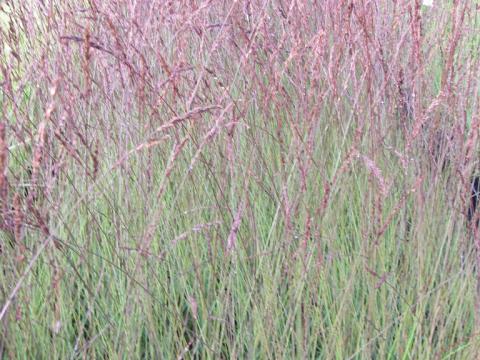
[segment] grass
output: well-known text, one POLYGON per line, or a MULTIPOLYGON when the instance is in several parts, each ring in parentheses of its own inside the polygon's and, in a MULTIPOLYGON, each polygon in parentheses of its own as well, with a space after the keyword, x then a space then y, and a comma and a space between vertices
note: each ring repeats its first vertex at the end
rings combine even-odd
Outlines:
POLYGON ((129 1, 124 7, 109 1, 24 4, 13 0, 2 4, 0 66, 2 118, 0 136, 0 353, 3 358, 176 358, 473 359, 478 357, 480 323, 477 262, 478 235, 466 219, 472 177, 478 167, 479 93, 480 87, 478 2, 458 1, 424 7, 419 1, 379 2, 269 2, 251 1, 190 3, 129 1))

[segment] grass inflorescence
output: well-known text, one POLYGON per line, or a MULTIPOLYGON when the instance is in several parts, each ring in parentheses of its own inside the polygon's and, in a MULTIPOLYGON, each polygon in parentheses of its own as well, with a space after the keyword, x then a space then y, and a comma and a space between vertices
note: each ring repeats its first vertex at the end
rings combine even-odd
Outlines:
POLYGON ((470 0, 423 2, 419 0, 333 1, 107 1, 7 1, 0 4, 0 330, 0 358, 179 358, 472 359, 478 357, 480 326, 480 234, 473 190, 478 188, 480 109, 480 3, 470 0))

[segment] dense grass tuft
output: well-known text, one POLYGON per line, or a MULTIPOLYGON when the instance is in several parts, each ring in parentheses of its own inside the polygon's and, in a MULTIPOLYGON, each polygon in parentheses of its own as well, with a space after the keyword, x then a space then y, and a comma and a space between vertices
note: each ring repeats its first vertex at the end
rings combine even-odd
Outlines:
POLYGON ((420 0, 326 1, 48 1, 26 2, 13 0, 0 3, 0 252, 0 353, 2 358, 181 358, 470 359, 479 358, 480 290, 480 232, 474 227, 479 214, 472 211, 471 182, 479 173, 480 85, 480 5, 477 0, 439 1, 425 7, 420 0))

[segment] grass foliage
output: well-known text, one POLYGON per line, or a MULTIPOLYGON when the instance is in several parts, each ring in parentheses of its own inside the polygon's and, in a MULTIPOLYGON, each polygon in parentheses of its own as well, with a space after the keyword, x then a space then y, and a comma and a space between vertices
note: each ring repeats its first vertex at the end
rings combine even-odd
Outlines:
POLYGON ((0 357, 9 359, 144 358, 478 359, 480 322, 476 248, 480 248, 480 235, 467 218, 471 179, 477 173, 480 120, 480 4, 475 0, 436 1, 425 7, 420 0, 326 1, 255 0, 227 1, 48 1, 5 1, 0 4, 0 247, 0 357))

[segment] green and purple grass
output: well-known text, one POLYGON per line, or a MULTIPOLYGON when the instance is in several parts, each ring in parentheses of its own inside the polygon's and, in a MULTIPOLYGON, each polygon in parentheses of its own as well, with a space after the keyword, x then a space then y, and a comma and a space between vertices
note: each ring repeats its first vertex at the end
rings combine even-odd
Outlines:
POLYGON ((0 121, 0 352, 4 358, 150 358, 473 359, 478 357, 480 322, 478 303, 475 244, 480 244, 466 222, 471 177, 478 165, 480 65, 480 22, 478 1, 435 2, 429 8, 420 1, 134 1, 89 1, 8 2, 0 4, 0 73, 2 117, 0 121))

